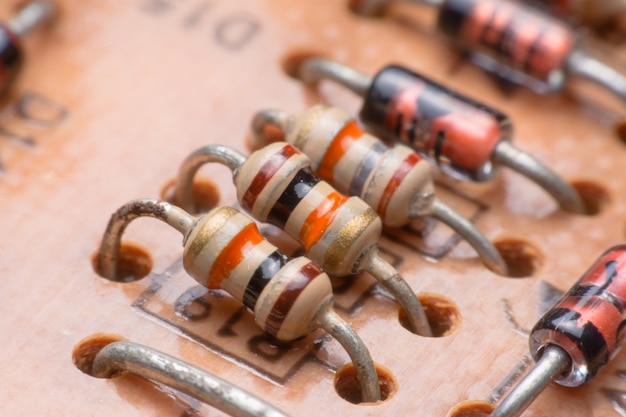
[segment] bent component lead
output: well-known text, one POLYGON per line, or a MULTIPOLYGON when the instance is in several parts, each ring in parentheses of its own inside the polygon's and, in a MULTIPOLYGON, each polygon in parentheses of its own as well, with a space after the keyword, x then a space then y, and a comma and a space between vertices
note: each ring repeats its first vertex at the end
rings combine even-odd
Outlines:
POLYGON ((152 348, 128 341, 116 341, 105 346, 96 354, 89 375, 99 378, 111 378, 125 372, 129 372, 150 380, 155 381, 168 386, 216 408, 235 417, 288 417, 288 415, 263 400, 232 384, 202 369, 152 348))
POLYGON ((377 374, 368 350, 355 332, 333 310, 332 286, 329 277, 315 264, 305 257, 300 257, 290 260, 273 245, 263 238, 252 219, 233 208, 227 207, 218 208, 196 219, 181 209, 168 203, 153 199, 139 199, 127 203, 113 214, 105 232, 98 254, 97 271, 107 279, 118 280, 117 268, 122 234, 129 223, 138 217, 153 217, 165 222, 180 232, 184 237, 183 267, 200 284, 210 289, 223 289, 241 302, 253 312, 257 325, 279 340, 292 341, 309 334, 318 327, 324 328, 335 337, 346 350, 354 364, 361 387, 363 402, 375 402, 380 400, 380 389, 377 374), (337 330, 337 322, 345 324, 337 330))
POLYGON ((252 127, 254 140, 257 145, 267 145, 269 141, 265 134, 265 127, 275 126, 283 132, 285 140, 309 156, 314 173, 346 195, 358 196, 375 209, 385 226, 402 227, 419 217, 430 216, 442 221, 464 238, 474 247, 488 268, 501 275, 507 275, 507 266, 498 251, 475 226, 436 198, 430 164, 406 146, 401 145, 390 147, 359 128, 355 120, 339 108, 321 105, 316 105, 296 118, 278 110, 266 110, 258 112, 253 118, 252 127))
POLYGON ((394 268, 380 257, 377 244, 382 231, 381 220, 365 202, 356 197, 347 197, 313 175, 308 157, 287 143, 274 143, 255 152, 247 158, 234 149, 219 145, 211 145, 198 149, 186 158, 181 165, 177 182, 176 197, 186 209, 193 211, 192 189, 193 179, 198 169, 207 162, 219 162, 232 168, 239 204, 258 221, 268 222, 282 229, 301 244, 307 255, 331 275, 346 276, 366 270, 392 293, 407 315, 412 331, 429 337, 432 333, 424 311, 415 294, 394 268))
POLYGON ((491 416, 496 417, 515 417, 520 415, 551 381, 570 387, 576 387, 588 382, 617 354, 624 342, 624 328, 626 324, 626 244, 612 248, 605 252, 582 277, 537 323, 532 330, 529 339, 530 351, 537 364, 526 376, 501 402, 491 416))
POLYGON ((575 213, 584 213, 586 209, 576 190, 535 158, 510 144, 513 129, 509 117, 498 111, 455 92, 423 76, 401 67, 392 65, 384 68, 371 79, 355 70, 337 62, 321 58, 310 58, 302 63, 299 74, 304 83, 313 83, 328 79, 338 82, 364 97, 360 118, 366 128, 374 134, 386 140, 406 144, 439 167, 443 173, 467 181, 485 181, 494 177, 497 166, 504 165, 519 172, 537 183, 556 200, 563 210, 575 213))

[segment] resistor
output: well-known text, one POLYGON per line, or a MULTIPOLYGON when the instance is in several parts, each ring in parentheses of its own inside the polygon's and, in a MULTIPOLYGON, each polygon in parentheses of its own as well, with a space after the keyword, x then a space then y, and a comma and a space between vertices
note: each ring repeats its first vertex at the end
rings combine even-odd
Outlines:
POLYGON ((24 4, 6 24, 0 22, 0 95, 5 93, 14 81, 20 71, 23 61, 23 56, 21 42, 21 38, 35 28, 53 19, 57 12, 56 7, 53 3, 41 0, 42 1, 34 1, 24 4))
POLYGON ((385 67, 372 78, 348 66, 323 58, 310 58, 300 63, 299 76, 305 83, 316 83, 323 79, 330 79, 343 85, 364 98, 359 117, 368 130, 387 141, 404 143, 434 163, 446 174, 462 180, 485 181, 494 177, 497 165, 506 165, 537 183, 555 199, 563 210, 575 213, 585 213, 585 208, 580 196, 576 190, 535 158, 512 145, 511 140, 513 128, 510 120, 505 114, 453 91, 424 76, 395 65, 385 67))
POLYGON ((366 271, 381 283, 396 299, 407 315, 411 330, 418 334, 431 336, 431 330, 423 309, 412 289, 393 267, 380 256, 377 243, 382 231, 382 223, 376 212, 358 197, 345 197, 326 182, 320 180, 312 174, 308 157, 287 143, 277 142, 256 151, 248 157, 229 147, 218 145, 209 145, 196 150, 183 161, 179 170, 176 191, 176 198, 183 208, 193 212, 192 184, 195 173, 204 163, 213 162, 224 164, 232 170, 239 204, 257 220, 270 223, 282 229, 301 244, 310 259, 319 264, 329 274, 340 277, 366 271))
POLYGON ((571 289, 539 320, 530 333, 529 342, 531 355, 537 362, 535 366, 501 402, 490 417, 512 417, 520 415, 551 381, 567 387, 577 387, 591 380, 618 352, 624 341, 624 326, 626 322, 626 245, 621 245, 612 248, 605 252, 571 289))
MULTIPOLYGON (((568 77, 572 75, 584 77, 610 91, 622 100, 626 102, 626 77, 615 69, 593 57, 577 45, 577 37, 575 31, 563 22, 526 5, 508 0, 413 0, 414 2, 432 5, 438 8, 437 28, 462 50, 468 54, 473 63, 490 73, 497 75, 513 83, 526 86, 541 94, 560 91, 565 87, 568 77)), ((378 5, 399 0, 385 0, 381 2, 375 1, 378 5)), ((356 7, 360 11, 358 1, 356 7)))
POLYGON ((218 208, 196 219, 181 209, 168 203, 153 199, 138 199, 125 204, 113 214, 108 224, 98 253, 97 266, 98 273, 108 279, 116 280, 122 234, 129 223, 139 217, 153 217, 165 222, 180 232, 184 238, 183 266, 190 276, 202 285, 210 289, 223 289, 241 302, 254 313, 256 323, 268 333, 280 340, 291 341, 309 334, 318 327, 323 328, 339 341, 352 359, 361 386, 363 402, 375 402, 380 400, 380 389, 377 374, 368 350, 354 330, 333 310, 333 294, 330 279, 322 269, 304 256, 290 260, 273 245, 263 238, 254 222, 235 208, 227 207, 218 208))
POLYGON ((285 140, 309 156, 313 171, 319 178, 328 182, 343 194, 360 197, 376 211, 385 226, 394 227, 405 226, 418 217, 431 216, 449 225, 473 246, 490 269, 502 275, 506 275, 507 267, 499 252, 471 222, 436 198, 429 163, 408 147, 401 145, 390 147, 371 135, 361 130, 356 121, 341 109, 318 104, 296 118, 277 110, 265 110, 257 113, 252 121, 253 138, 258 146, 265 146, 269 142, 264 133, 267 126, 275 126, 283 131, 285 140))

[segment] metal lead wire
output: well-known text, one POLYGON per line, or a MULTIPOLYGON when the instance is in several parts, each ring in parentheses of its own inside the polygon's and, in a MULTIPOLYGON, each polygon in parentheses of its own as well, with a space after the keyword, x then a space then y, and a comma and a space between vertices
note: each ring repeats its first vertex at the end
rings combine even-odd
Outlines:
POLYGON ((109 378, 126 371, 171 387, 235 417, 288 417, 288 415, 255 396, 225 381, 218 377, 188 363, 159 351, 142 345, 130 342, 115 342, 106 346, 96 355, 93 365, 91 374, 96 377, 109 378))
MULTIPOLYGON (((501 139, 497 144, 492 155, 491 159, 509 167, 521 173, 541 186, 557 201, 562 209, 569 212, 581 214, 586 212, 584 204, 580 196, 574 188, 532 156, 516 148, 510 142, 501 139)), ((316 83, 323 79, 328 79, 341 84, 361 96, 365 96, 371 83, 372 78, 346 65, 322 58, 310 58, 302 63, 300 70, 300 76, 303 81, 309 83, 316 83)), ((626 79, 609 67, 579 52, 573 54, 570 60, 570 67, 575 72, 593 79, 597 82, 606 86, 626 100, 626 79)))
POLYGON ((428 337, 432 337, 433 335, 429 322, 423 307, 408 284, 402 277, 395 268, 382 258, 376 249, 372 249, 360 266, 380 282, 382 286, 392 294, 405 313, 410 330, 417 334, 428 337))
MULTIPOLYGON (((423 308, 412 290, 392 266, 385 262, 376 251, 370 251, 366 261, 359 265, 369 273, 391 292, 407 314, 407 321, 412 331, 425 336, 431 336, 432 332, 423 308)), ((208 145, 195 151, 183 161, 179 170, 177 182, 176 198, 185 209, 193 212, 192 190, 193 178, 200 167, 205 163, 214 162, 220 163, 228 166, 232 169, 235 177, 246 161, 245 156, 236 150, 228 147, 216 145, 208 145)), ((323 257, 316 259, 312 257, 312 260, 318 262, 322 268, 329 269, 323 257)), ((309 257, 312 252, 308 252, 309 257)))
POLYGON ((492 160, 500 163, 520 173, 538 184, 554 198, 562 209, 569 212, 582 214, 586 212, 585 206, 578 192, 569 184, 536 159, 527 153, 515 147, 509 141, 500 141, 496 146, 492 155, 492 160))
POLYGON ((553 345, 549 345, 545 350, 543 354, 536 364, 530 371, 513 389, 500 403, 496 409, 491 413, 490 417, 519 417, 524 411, 532 402, 553 379, 565 371, 569 366, 571 361, 569 355, 562 349, 553 345))
MULTIPOLYGON (((186 245, 188 236, 196 225, 196 221, 191 215, 171 204, 154 199, 139 199, 127 203, 114 213, 105 232, 98 256, 98 272, 105 277, 116 281, 120 279, 117 269, 121 239, 122 234, 130 222, 139 217, 151 217, 159 219, 174 227, 183 234, 186 245)), ((369 352, 363 342, 349 325, 330 308, 325 308, 316 318, 315 324, 324 328, 341 343, 353 361, 361 389, 363 402, 376 402, 380 400, 380 388, 375 367, 369 352)), ((311 308, 318 309, 319 305, 310 303, 311 308)), ((185 258, 182 262, 189 273, 185 258)))
POLYGON ((317 83, 324 79, 328 79, 336 82, 346 87, 361 97, 365 96, 371 84, 372 77, 367 75, 348 66, 331 60, 320 58, 310 58, 303 62, 299 70, 299 76, 303 82, 312 84, 317 83))
POLYGON ((33 1, 26 4, 21 8, 17 12, 8 23, 10 30, 19 37, 22 37, 37 27, 53 19, 57 13, 57 8, 53 3, 46 1, 33 1))
POLYGON ((439 200, 435 200, 430 216, 442 222, 450 227, 470 244, 476 251, 482 260, 489 269, 498 274, 504 276, 508 275, 508 268, 504 260, 501 255, 489 240, 475 227, 473 223, 464 217, 447 205, 439 200))
POLYGON ((231 169, 235 175, 240 167, 244 164, 247 159, 245 155, 236 150, 226 146, 216 145, 210 145, 198 149, 186 158, 180 166, 175 193, 176 199, 182 208, 190 212, 195 213, 195 209, 193 201, 193 179, 201 166, 207 163, 216 162, 225 165, 231 169))
MULTIPOLYGON (((467 241, 477 252, 486 266, 491 270, 498 274, 506 276, 508 272, 507 266, 501 255, 489 240, 476 228, 474 224, 456 212, 450 207, 438 200, 434 200, 431 213, 424 213, 424 215, 433 217, 447 225, 467 241)), ((256 113, 251 124, 252 128, 252 144, 254 148, 259 148, 268 144, 269 140, 265 133, 265 126, 272 126, 278 128, 286 137, 293 128, 293 124, 294 118, 282 111, 273 109, 267 109, 256 113)), ((419 199, 412 200, 421 204, 419 199)), ((420 216, 416 214, 412 217, 416 218, 420 216)))
POLYGON ((252 133, 251 138, 252 142, 251 143, 253 150, 257 150, 271 143, 271 139, 266 134, 265 128, 269 126, 276 127, 282 134, 281 141, 286 141, 286 133, 293 129, 294 117, 286 112, 278 109, 265 109, 257 112, 253 117, 251 124, 251 129, 252 133))
POLYGON ((131 221, 139 217, 152 217, 164 221, 186 236, 196 220, 187 213, 179 208, 168 203, 155 199, 138 199, 130 202, 121 207, 112 215, 105 231, 101 245, 98 252, 97 271, 104 277, 111 280, 116 281, 120 279, 117 269, 119 258, 121 239, 123 232, 131 221))
POLYGON ((576 50, 569 55, 565 63, 567 74, 582 76, 609 90, 619 98, 626 103, 626 77, 622 74, 613 68, 580 50, 576 50))
POLYGON ((348 323, 344 320, 332 309, 327 309, 321 315, 317 317, 317 323, 341 344, 349 355, 354 365, 357 378, 361 387, 361 401, 371 403, 379 401, 381 398, 380 386, 376 370, 370 354, 368 350, 356 332, 352 329, 348 323))

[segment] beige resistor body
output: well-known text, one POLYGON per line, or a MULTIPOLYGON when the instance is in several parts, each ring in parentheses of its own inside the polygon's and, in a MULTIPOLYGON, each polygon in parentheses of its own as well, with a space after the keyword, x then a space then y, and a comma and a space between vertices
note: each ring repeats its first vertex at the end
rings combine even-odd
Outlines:
POLYGON ((332 184, 343 194, 359 196, 377 211, 384 225, 391 227, 402 227, 417 217, 432 214, 435 197, 435 192, 431 174, 431 165, 411 149, 403 145, 389 147, 378 139, 359 128, 355 120, 345 111, 336 107, 317 105, 296 117, 293 127, 286 132, 286 141, 292 144, 311 158, 311 165, 316 175, 332 184))
POLYGON ((268 333, 280 340, 291 341, 307 335, 321 327, 338 340, 352 359, 361 388, 362 402, 375 402, 380 400, 380 389, 376 370, 368 350, 356 333, 332 308, 333 302, 332 286, 329 277, 320 267, 305 257, 300 257, 290 260, 260 234, 255 222, 235 208, 227 207, 217 208, 197 219, 181 209, 166 202, 153 199, 141 199, 131 201, 116 211, 109 222, 97 258, 98 272, 105 278, 119 280, 118 268, 122 234, 129 223, 139 217, 152 217, 162 220, 183 234, 183 265, 186 271, 202 285, 210 289, 224 289, 254 312, 256 323, 268 333))
POLYGON ((240 204, 260 221, 269 222, 285 230, 288 234, 301 243, 310 258, 324 267, 330 274, 343 276, 358 272, 361 268, 359 264, 365 254, 376 245, 382 231, 382 225, 379 217, 366 203, 357 198, 344 196, 327 183, 319 180, 309 170, 309 158, 285 143, 275 143, 253 153, 237 172, 234 179, 240 204))
POLYGON ((326 182, 315 177, 311 171, 309 158, 288 143, 276 142, 256 151, 248 157, 229 147, 218 145, 209 145, 199 149, 186 158, 180 169, 177 186, 177 198, 186 207, 193 209, 191 194, 193 178, 200 166, 207 162, 219 162, 232 168, 239 204, 259 221, 268 222, 282 229, 301 244, 308 257, 332 275, 345 276, 364 271, 368 272, 382 284, 396 299, 407 315, 410 329, 420 334, 431 335, 428 320, 422 307, 414 292, 393 266, 380 257, 377 244, 382 232, 382 222, 374 210, 360 198, 343 195, 326 182))

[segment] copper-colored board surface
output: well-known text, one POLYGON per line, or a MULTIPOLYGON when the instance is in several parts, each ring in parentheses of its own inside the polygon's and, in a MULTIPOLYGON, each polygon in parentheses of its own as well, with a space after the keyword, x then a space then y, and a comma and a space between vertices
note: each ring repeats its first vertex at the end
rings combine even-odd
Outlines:
MULTIPOLYGON (((444 416, 460 402, 493 398, 495 388, 528 353, 526 338, 511 323, 528 330, 537 318, 542 291, 547 285, 564 292, 605 249, 626 239, 626 146, 616 138, 609 123, 594 116, 570 95, 539 97, 521 90, 507 96, 483 73, 468 65, 457 65, 457 57, 419 15, 408 21, 365 19, 350 12, 345 1, 322 0, 314 2, 273 1, 135 0, 130 2, 62 1, 58 24, 29 38, 25 43, 28 64, 0 112, 1 130, 36 139, 34 147, 1 136, 0 155, 5 171, 0 177, 0 192, 4 206, 0 227, 0 294, 0 333, 3 337, 0 359, 2 415, 180 416, 199 408, 199 415, 223 415, 216 410, 172 396, 139 379, 126 377, 104 382, 81 373, 72 363, 71 350, 82 338, 97 332, 115 333, 194 363, 256 394, 293 416, 341 415, 444 416), (441 225, 427 240, 401 235, 383 238, 382 247, 417 293, 435 293, 453 301, 462 316, 455 331, 442 338, 425 338, 411 334, 399 324, 397 306, 364 275, 337 296, 340 314, 349 320, 368 346, 376 363, 390 370, 398 386, 389 399, 377 405, 354 405, 337 396, 333 383, 334 371, 349 360, 338 344, 318 332, 288 349, 267 344, 249 314, 227 297, 209 294, 190 308, 200 317, 191 322, 174 313, 185 291, 193 299, 195 283, 176 266, 182 250, 179 235, 154 219, 139 220, 126 232, 126 238, 151 251, 155 273, 141 281, 127 284, 111 283, 95 275, 90 261, 111 213, 130 198, 158 197, 186 154, 206 143, 226 143, 245 152, 250 118, 255 111, 270 106, 297 113, 313 103, 314 95, 284 73, 283 60, 290 55, 316 50, 371 74, 388 62, 399 62, 506 111, 515 123, 515 142, 571 181, 585 181, 603 189, 609 199, 595 217, 563 214, 538 187, 506 169, 497 180, 479 187, 453 182, 439 189, 442 199, 468 215, 478 214, 477 225, 492 240, 519 239, 537 249, 538 266, 530 278, 505 278, 488 271, 464 242, 439 259, 422 257, 409 243, 435 252, 448 235, 441 225), (463 192, 480 204, 458 196, 463 192)), ((625 414, 626 383, 618 371, 626 368, 626 353, 620 354, 592 384, 576 391, 550 386, 525 415, 616 416, 625 414)), ((321 84, 318 98, 356 112, 358 100, 337 86, 321 84)), ((225 167, 206 167, 201 172, 219 183, 223 204, 234 204, 235 192, 225 167)), ((0 16, 9 16, 17 1, 0 4, 0 16)))

